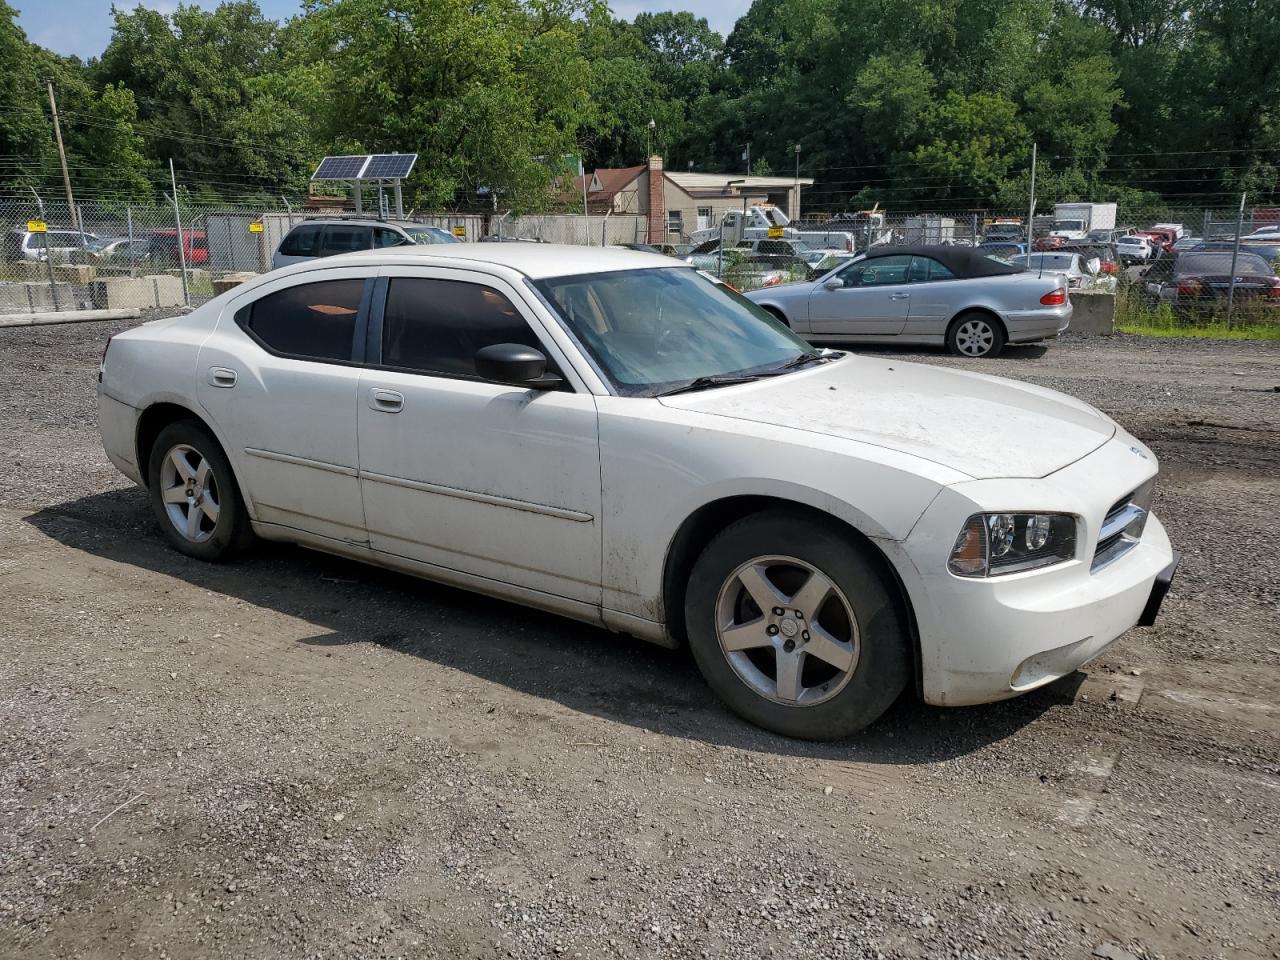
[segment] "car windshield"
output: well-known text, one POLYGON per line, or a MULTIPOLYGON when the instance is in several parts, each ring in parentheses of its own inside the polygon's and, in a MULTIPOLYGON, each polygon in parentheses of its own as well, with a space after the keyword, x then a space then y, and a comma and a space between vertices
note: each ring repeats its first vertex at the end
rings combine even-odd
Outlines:
POLYGON ((438 227, 406 227, 405 231, 413 240, 417 244, 433 244, 456 243, 462 242, 450 232, 438 227))
MULTIPOLYGON (((1175 275, 1184 276, 1193 275, 1198 276, 1231 275, 1232 256, 1230 252, 1193 252, 1181 254, 1178 258, 1175 267, 1175 275)), ((1271 276, 1273 272, 1268 264, 1260 255, 1242 252, 1237 256, 1235 276, 1250 275, 1271 276)))
POLYGON ((692 384, 702 378, 736 378, 770 373, 804 357, 821 354, 761 308, 725 286, 711 282, 690 268, 657 268, 596 273, 543 279, 535 284, 569 330, 624 396, 651 396, 692 384))

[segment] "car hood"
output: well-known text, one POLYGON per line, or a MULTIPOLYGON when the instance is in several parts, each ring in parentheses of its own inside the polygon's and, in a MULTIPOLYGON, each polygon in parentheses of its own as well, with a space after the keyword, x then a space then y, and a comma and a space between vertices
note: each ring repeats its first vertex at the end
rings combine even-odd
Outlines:
POLYGON ((1116 424, 1088 404, 1057 392, 1014 381, 950 369, 858 356, 848 356, 833 363, 751 383, 662 398, 667 407, 783 427, 875 445, 919 457, 979 479, 1043 477, 1081 458, 1107 442, 1116 432, 1116 424))

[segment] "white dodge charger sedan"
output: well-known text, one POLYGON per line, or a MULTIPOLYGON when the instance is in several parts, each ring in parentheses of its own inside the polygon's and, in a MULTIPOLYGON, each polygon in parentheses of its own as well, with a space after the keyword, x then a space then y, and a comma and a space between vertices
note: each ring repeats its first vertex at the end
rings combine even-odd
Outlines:
POLYGON ((552 611, 669 646, 687 642, 708 683, 734 711, 769 730, 817 740, 846 736, 875 720, 908 685, 931 704, 970 704, 1013 696, 1070 673, 1134 625, 1152 622, 1177 562, 1163 527, 1148 511, 1158 467, 1149 450, 1096 408, 1053 391, 970 373, 815 349, 734 291, 662 256, 625 250, 514 244, 394 247, 325 259, 271 272, 183 316, 144 324, 109 341, 100 372, 99 419, 105 450, 120 470, 147 489, 160 527, 178 551, 221 561, 260 538, 294 542, 552 611))

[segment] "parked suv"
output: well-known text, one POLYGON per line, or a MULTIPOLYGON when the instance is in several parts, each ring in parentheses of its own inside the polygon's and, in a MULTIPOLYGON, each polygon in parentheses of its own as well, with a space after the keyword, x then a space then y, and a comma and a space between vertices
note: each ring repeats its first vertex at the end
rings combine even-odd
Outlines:
POLYGON ((90 232, 82 233, 73 229, 52 227, 44 234, 31 232, 19 227, 11 230, 4 236, 3 255, 4 260, 45 260, 47 249, 55 262, 66 262, 78 251, 94 249, 98 242, 98 237, 90 232))
POLYGON ((333 218, 308 220, 292 228, 282 241, 272 259, 273 269, 311 259, 361 250, 419 244, 436 244, 461 242, 448 231, 438 227, 413 223, 399 223, 372 219, 333 218))

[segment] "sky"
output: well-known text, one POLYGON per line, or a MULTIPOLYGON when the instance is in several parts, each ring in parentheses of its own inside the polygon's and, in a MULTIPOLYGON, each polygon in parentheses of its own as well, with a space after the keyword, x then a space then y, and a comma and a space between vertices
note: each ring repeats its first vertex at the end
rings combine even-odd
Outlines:
MULTIPOLYGON (((85 59, 100 55, 110 38, 112 0, 9 0, 19 12, 18 23, 32 41, 63 55, 77 55, 85 59)), ((669 9, 684 9, 706 18, 713 28, 726 35, 738 17, 742 16, 750 5, 750 0, 613 0, 611 5, 616 16, 632 19, 639 12, 669 9)), ((279 19, 287 18, 300 10, 300 0, 258 0, 264 14, 279 19)), ((170 13, 177 5, 176 0, 142 0, 142 5, 170 13)), ((116 0, 121 7, 131 9, 138 0, 116 0)), ((200 0, 198 6, 215 6, 217 0, 200 0)))

